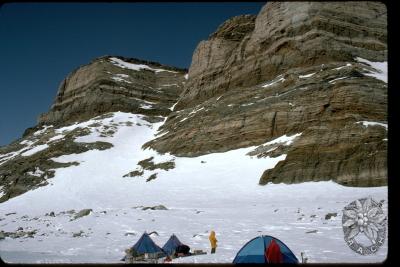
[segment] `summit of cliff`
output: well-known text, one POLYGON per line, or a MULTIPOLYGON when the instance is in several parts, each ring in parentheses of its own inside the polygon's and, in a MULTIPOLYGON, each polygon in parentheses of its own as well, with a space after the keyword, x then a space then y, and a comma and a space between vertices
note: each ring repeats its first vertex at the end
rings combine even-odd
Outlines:
POLYGON ((95 59, 88 64, 80 67, 73 71, 61 82, 54 102, 49 111, 39 117, 39 125, 48 124, 63 124, 88 119, 106 112, 123 111, 155 116, 164 116, 170 113, 170 108, 177 100, 183 88, 187 70, 168 66, 155 62, 117 56, 104 56, 95 59))

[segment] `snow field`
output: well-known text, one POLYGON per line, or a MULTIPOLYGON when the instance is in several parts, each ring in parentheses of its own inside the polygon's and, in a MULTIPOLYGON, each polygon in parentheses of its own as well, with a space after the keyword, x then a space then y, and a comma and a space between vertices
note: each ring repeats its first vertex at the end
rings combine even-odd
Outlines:
MULTIPOLYGON (((281 160, 285 160, 285 154, 275 158, 258 158, 245 155, 257 147, 242 148, 222 153, 215 153, 193 158, 161 155, 151 149, 141 150, 142 145, 154 138, 161 123, 150 124, 135 114, 116 112, 112 117, 90 121, 57 129, 58 134, 79 127, 91 128, 91 134, 77 138, 75 142, 88 142, 103 141, 112 143, 113 147, 104 151, 94 150, 79 154, 67 155, 53 159, 60 162, 78 161, 80 165, 57 169, 55 177, 49 180, 51 185, 39 188, 0 204, 1 230, 14 231, 19 227, 39 230, 34 238, 6 239, 0 241, 0 257, 9 262, 118 262, 124 256, 124 250, 135 243, 143 232, 157 231, 158 235, 152 235, 153 240, 162 247, 172 233, 193 249, 209 250, 208 234, 210 230, 216 230, 218 242, 217 253, 177 259, 173 262, 231 262, 240 248, 248 241, 258 235, 267 234, 275 236, 287 244, 300 260, 300 252, 305 252, 312 262, 379 262, 385 259, 387 251, 387 243, 373 256, 360 256, 352 251, 344 242, 341 221, 341 210, 354 199, 371 196, 378 201, 385 200, 383 209, 387 210, 387 187, 367 188, 344 187, 332 182, 314 182, 292 185, 278 184, 258 185, 258 180, 265 169, 272 168, 281 160), (176 168, 167 171, 158 169, 144 172, 143 177, 121 177, 131 171, 139 169, 138 161, 152 157, 155 163, 174 161, 176 168), (116 125, 117 129, 113 136, 102 137, 90 125, 95 122, 105 125, 116 125), (70 215, 58 213, 72 209, 77 211, 89 207, 94 211, 86 216, 70 222, 70 215), (162 204, 169 210, 142 210, 141 206, 153 206, 162 204), (157 172, 157 179, 146 183, 146 177, 157 172), (325 214, 335 212, 338 216, 326 221, 325 214), (72 237, 73 233, 84 231, 81 237, 72 237), (56 217, 44 216, 51 211, 57 213, 56 217), (17 214, 4 216, 12 211, 17 214), (317 229, 316 233, 305 233, 317 229), (27 214, 27 219, 20 218, 27 214)), ((290 145, 299 134, 292 136, 284 136, 265 143, 290 145)))

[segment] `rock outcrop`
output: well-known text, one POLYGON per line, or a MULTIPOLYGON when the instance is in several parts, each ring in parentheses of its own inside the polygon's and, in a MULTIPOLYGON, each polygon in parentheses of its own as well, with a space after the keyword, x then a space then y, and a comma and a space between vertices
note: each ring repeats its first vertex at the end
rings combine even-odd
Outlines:
POLYGON ((62 124, 85 120, 107 112, 118 111, 129 112, 154 116, 167 116, 170 112, 170 107, 175 104, 183 88, 186 70, 162 65, 158 63, 120 57, 105 56, 96 59, 89 64, 81 67, 71 73, 60 84, 55 101, 49 112, 41 115, 39 119, 39 125, 46 124, 62 124))
POLYGON ((362 3, 350 2, 346 3, 324 2, 302 3, 284 2, 271 2, 264 6, 255 20, 252 16, 242 16, 227 21, 206 41, 202 41, 195 50, 189 72, 189 80, 183 95, 176 107, 177 110, 194 106, 211 97, 219 95, 232 88, 252 86, 272 79, 278 75, 292 68, 299 67, 306 67, 324 63, 350 61, 357 56, 374 61, 385 61, 387 53, 386 39, 387 35, 387 26, 386 9, 383 4, 374 2, 362 3))
MULTIPOLYGON (((286 160, 279 162, 275 168, 266 171, 260 179, 260 184, 285 182, 292 183, 307 181, 333 180, 344 185, 359 186, 374 186, 387 184, 387 81, 384 73, 373 67, 387 60, 387 23, 385 4, 373 2, 272 2, 266 4, 255 19, 251 16, 241 16, 227 21, 207 40, 201 42, 195 50, 189 72, 189 77, 179 101, 161 129, 164 134, 143 146, 181 156, 194 156, 254 145, 259 145, 285 134, 303 133, 291 146, 281 150, 281 154, 287 154, 286 160)), ((277 150, 262 156, 278 156, 277 150)))
MULTIPOLYGON (((83 129, 79 127, 75 129, 63 131, 62 135, 53 127, 42 127, 41 129, 28 135, 23 138, 19 139, 7 146, 0 148, 0 203, 36 188, 48 185, 50 179, 54 177, 55 173, 55 169, 67 167, 74 165, 79 165, 79 163, 74 161, 70 162, 59 162, 53 159, 55 158, 66 155, 83 153, 87 151, 95 149, 100 150, 105 150, 114 146, 111 143, 99 141, 90 143, 84 142, 75 142, 75 139, 90 134, 91 130, 89 128, 83 129)), ((102 134, 106 134, 107 130, 105 128, 102 134)))
POLYGON ((101 138, 112 137, 121 125, 112 121, 102 124, 103 120, 113 115, 109 112, 129 112, 143 115, 142 118, 149 123, 163 121, 165 116, 171 112, 171 107, 176 103, 185 83, 186 70, 162 65, 158 63, 120 57, 105 56, 94 60, 90 64, 80 67, 74 71, 61 83, 54 103, 49 112, 41 115, 39 119, 38 125, 27 129, 21 138, 8 145, 0 148, 0 203, 38 187, 48 185, 50 179, 54 177, 55 169, 80 164, 76 162, 58 162, 53 159, 65 155, 82 153, 93 149, 105 150, 114 146, 110 143, 101 141, 93 142, 76 142, 77 139, 97 132, 101 138), (83 121, 89 123, 81 125, 76 124, 83 121), (72 125, 63 129, 61 126, 72 125))

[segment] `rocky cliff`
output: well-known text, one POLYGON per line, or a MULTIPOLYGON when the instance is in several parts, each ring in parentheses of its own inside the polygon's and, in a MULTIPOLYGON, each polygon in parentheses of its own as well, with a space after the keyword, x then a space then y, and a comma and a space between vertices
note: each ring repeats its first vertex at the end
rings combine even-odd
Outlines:
POLYGON ((158 63, 120 57, 115 57, 105 56, 94 60, 90 64, 80 67, 65 78, 60 84, 55 101, 49 112, 40 116, 39 121, 39 125, 44 124, 59 124, 80 121, 99 115, 106 112, 117 111, 123 111, 154 116, 167 116, 170 112, 170 108, 177 100, 183 88, 185 80, 184 75, 187 70, 162 65, 158 63))
POLYGON ((179 109, 193 106, 213 96, 219 95, 231 88, 251 86, 270 80, 286 71, 296 67, 306 67, 324 63, 352 61, 356 56, 374 61, 385 61, 387 53, 386 40, 387 36, 386 31, 387 24, 386 9, 383 4, 371 2, 367 3, 352 2, 348 3, 320 2, 307 3, 279 2, 272 2, 265 5, 255 20, 253 16, 241 16, 229 20, 222 25, 208 40, 200 42, 194 53, 189 72, 189 81, 183 94, 176 108, 179 109))
POLYGON ((176 103, 186 80, 185 76, 186 70, 159 64, 159 63, 121 57, 104 56, 76 69, 63 80, 58 90, 56 98, 49 112, 41 115, 37 125, 26 130, 23 137, 4 147, 0 147, 0 203, 35 188, 49 184, 48 180, 54 177, 55 169, 79 164, 79 162, 57 162, 54 158, 67 155, 82 153, 93 149, 102 150, 110 149, 113 145, 106 139, 112 137, 121 125, 110 120, 107 124, 101 123, 113 114, 109 112, 128 112, 141 115, 151 128, 151 123, 163 121, 165 116, 171 112, 172 105, 176 103), (94 133, 98 134, 105 141, 91 142, 79 142, 75 140, 94 133))
POLYGON ((344 185, 361 186, 385 185, 387 181, 387 81, 384 63, 387 59, 387 21, 385 4, 372 2, 272 2, 265 5, 256 18, 252 16, 240 16, 229 20, 222 25, 206 41, 202 41, 195 50, 189 72, 189 79, 177 104, 162 128, 165 134, 145 145, 161 152, 169 152, 182 156, 194 156, 261 144, 283 135, 301 134, 292 145, 266 150, 258 156, 275 156, 287 153, 286 160, 279 162, 274 169, 266 171, 260 179, 260 184, 284 182, 288 183, 308 181, 333 180, 344 185))

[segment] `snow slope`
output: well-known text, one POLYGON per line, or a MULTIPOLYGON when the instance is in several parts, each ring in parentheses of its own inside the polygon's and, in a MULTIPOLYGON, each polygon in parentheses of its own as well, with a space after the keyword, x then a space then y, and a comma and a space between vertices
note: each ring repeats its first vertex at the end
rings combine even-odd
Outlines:
MULTIPOLYGON (((341 222, 341 212, 344 206, 356 199, 370 196, 378 201, 385 200, 384 208, 387 213, 387 187, 369 188, 358 188, 344 187, 332 182, 313 182, 294 185, 276 184, 258 185, 259 178, 265 169, 272 168, 281 160, 285 160, 286 154, 273 158, 259 158, 245 155, 257 147, 251 147, 190 158, 161 155, 152 150, 142 150, 141 146, 155 136, 162 123, 150 124, 139 115, 117 112, 110 117, 72 125, 56 130, 60 133, 78 127, 86 127, 91 130, 91 134, 77 138, 75 142, 88 142, 103 141, 112 143, 113 147, 107 150, 92 150, 80 154, 66 155, 53 160, 61 162, 78 161, 80 165, 57 169, 55 177, 49 180, 50 185, 31 191, 0 204, 0 229, 4 231, 15 231, 20 227, 28 230, 37 229, 35 238, 0 239, 0 256, 7 262, 43 263, 48 262, 96 262, 117 263, 124 255, 124 250, 135 243, 143 232, 157 231, 158 235, 152 236, 156 243, 162 247, 172 233, 193 249, 209 250, 208 234, 210 230, 216 230, 219 247, 216 254, 175 259, 174 262, 231 262, 240 248, 256 235, 267 234, 275 236, 287 244, 300 260, 300 252, 305 252, 312 262, 379 262, 385 259, 387 251, 387 243, 373 256, 358 256, 344 243, 341 222), (141 177, 122 177, 133 170, 141 170, 137 162, 154 156, 154 163, 173 161, 176 168, 168 170, 145 170, 141 177), (96 128, 117 124, 117 132, 112 137, 100 137, 96 128), (72 221, 70 215, 64 212, 73 209, 77 211, 86 208, 93 209, 89 215, 72 221), (143 210, 142 207, 161 205, 167 206, 168 210, 143 210), (338 216, 325 221, 325 214, 335 212, 338 216), (157 178, 146 183, 147 178, 156 172, 157 178), (94 121, 100 122, 101 126, 89 127, 94 121), (84 231, 80 237, 73 237, 73 233, 84 231), (56 213, 55 217, 44 215, 52 211, 56 213), (317 233, 305 233, 315 229, 317 233)), ((296 136, 284 136, 267 143, 290 145, 296 136)))

